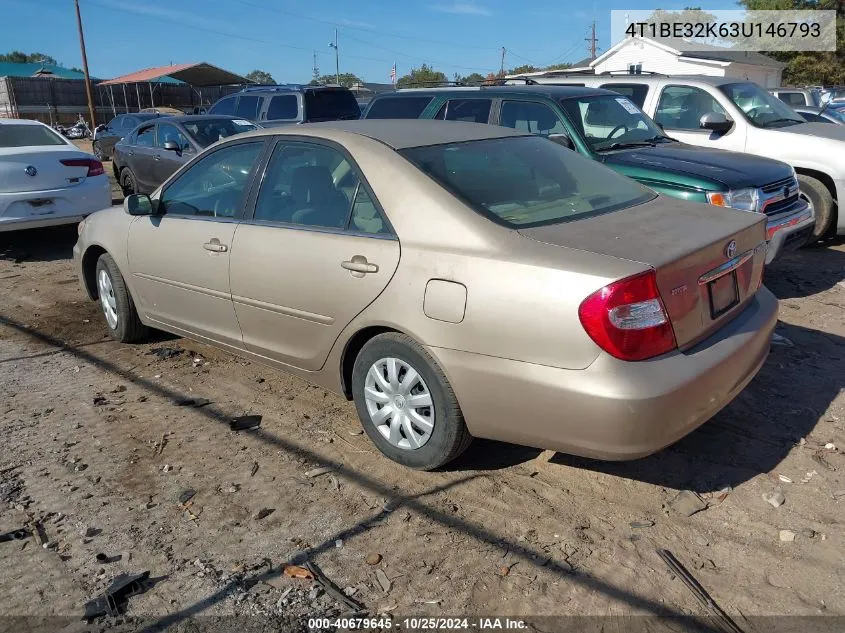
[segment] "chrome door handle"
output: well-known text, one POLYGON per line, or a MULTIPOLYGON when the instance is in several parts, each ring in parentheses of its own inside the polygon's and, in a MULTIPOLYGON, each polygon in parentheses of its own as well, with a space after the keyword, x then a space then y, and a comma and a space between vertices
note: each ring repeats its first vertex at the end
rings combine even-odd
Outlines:
POLYGON ((161 155, 159 154, 154 155, 154 161, 160 161, 161 159, 161 155))
POLYGON ((228 251, 228 246, 224 244, 221 244, 218 238, 212 238, 209 242, 203 244, 203 248, 209 251, 219 253, 228 251))
POLYGON ((351 260, 344 261, 341 263, 341 267, 350 271, 357 276, 362 276, 369 273, 376 273, 379 269, 378 265, 372 263, 368 263, 366 257, 358 255, 351 257, 351 260))

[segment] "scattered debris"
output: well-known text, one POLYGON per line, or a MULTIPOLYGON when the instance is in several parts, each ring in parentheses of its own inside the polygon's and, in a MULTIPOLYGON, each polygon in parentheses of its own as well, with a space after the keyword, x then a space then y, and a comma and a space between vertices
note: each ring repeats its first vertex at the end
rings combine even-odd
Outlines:
POLYGON ((100 394, 97 394, 93 399, 93 405, 96 406, 103 406, 109 403, 108 399, 104 396, 100 394))
POLYGON ((246 416, 235 417, 230 423, 230 429, 234 431, 253 430, 260 427, 262 419, 262 415, 244 415, 246 416))
POLYGON ((814 452, 811 456, 811 458, 826 469, 831 471, 835 471, 836 469, 833 465, 828 462, 823 455, 821 450, 814 452))
POLYGON ((818 533, 814 530, 810 528, 802 528, 798 531, 802 536, 810 539, 815 538, 818 533))
POLYGON ((782 474, 779 474, 778 477, 779 480, 784 483, 793 483, 793 480, 786 476, 782 474))
POLYGON ((5 542, 11 541, 22 540, 26 538, 30 535, 30 532, 24 528, 22 528, 15 530, 11 531, 4 534, 0 534, 0 543, 5 542))
POLYGON ((357 429, 349 431, 348 430, 348 434, 352 436, 358 436, 363 434, 365 432, 361 429, 357 429))
POLYGON ((835 451, 836 449, 835 443, 829 442, 825 444, 824 448, 828 450, 835 451))
POLYGON ((643 521, 633 521, 629 524, 631 528, 636 529, 647 528, 655 526, 655 522, 651 520, 645 520, 643 521))
POLYGON ((119 554, 113 556, 109 556, 102 552, 95 555, 95 560, 100 563, 106 564, 107 563, 112 563, 120 561, 123 555, 119 554))
POLYGON ((779 507, 785 503, 785 497, 781 491, 778 490, 771 493, 762 493, 762 499, 771 505, 775 508, 779 507))
POLYGON ((845 496, 845 490, 837 490, 832 493, 832 498, 837 499, 840 497, 845 496))
POLYGON ((818 474, 817 471, 813 470, 814 471, 807 472, 805 476, 801 480, 802 483, 808 483, 812 478, 814 476, 818 474))
POLYGON ((167 473, 171 472, 173 469, 172 465, 166 464, 162 467, 162 472, 167 473))
POLYGON ((689 589, 697 600, 711 613, 715 616, 717 625, 725 631, 731 633, 743 633, 741 628, 724 612, 707 592, 675 556, 669 550, 659 549, 657 553, 667 566, 689 589))
POLYGON ((196 493, 196 491, 192 489, 186 489, 180 494, 179 499, 179 503, 184 505, 194 497, 196 493))
POLYGON ((687 490, 679 492, 669 503, 669 506, 677 513, 682 516, 688 517, 707 508, 707 504, 697 493, 687 490))
POLYGON ((37 541, 42 547, 46 547, 49 541, 49 537, 42 523, 39 521, 34 523, 34 533, 37 541))
POLYGON ((283 571, 283 574, 288 577, 292 578, 312 580, 314 579, 314 574, 310 570, 300 566, 294 565, 286 565, 283 571))
POLYGON ((174 399, 172 402, 175 406, 180 407, 188 407, 199 408, 207 405, 211 403, 211 401, 204 398, 197 397, 195 398, 186 398, 174 399))
POLYGON ((320 467, 309 470, 305 474, 306 477, 311 478, 317 477, 329 473, 333 472, 337 469, 332 466, 327 466, 325 467, 320 467))
POLYGON ((782 529, 779 533, 779 537, 780 541, 785 542, 790 542, 795 541, 796 533, 790 530, 782 529))
POLYGON ((257 512, 254 516, 254 520, 262 520, 271 514, 276 510, 273 508, 263 508, 257 512))
POLYGON ((183 350, 174 348, 166 347, 162 347, 158 348, 154 348, 150 350, 149 354, 154 355, 163 360, 173 358, 178 356, 185 352, 183 350))
POLYGON ((115 388, 111 390, 111 393, 122 393, 127 391, 127 387, 126 386, 122 384, 118 384, 115 388))
POLYGON ((384 571, 379 568, 376 572, 376 578, 384 593, 387 594, 390 590, 392 585, 389 579, 384 571))
POLYGON ((368 565, 373 566, 377 565, 381 562, 382 558, 381 554, 377 553, 371 553, 366 557, 365 561, 368 565))
POLYGON ((390 513, 396 510, 403 502, 402 498, 398 497, 393 497, 385 502, 382 507, 383 511, 390 513))
POLYGON ((344 604, 355 613, 360 613, 365 611, 364 606, 353 599, 339 588, 329 579, 325 575, 315 563, 310 561, 305 563, 306 569, 312 574, 315 581, 324 589, 326 593, 339 602, 344 604))
POLYGON ((773 332, 771 340, 771 344, 777 346, 789 347, 793 347, 794 343, 788 338, 773 332))
POLYGON ((335 548, 338 549, 342 548, 343 544, 343 540, 341 539, 336 539, 335 542, 335 548))
POLYGON ((140 574, 135 575, 121 574, 114 578, 113 582, 100 597, 86 603, 84 619, 90 620, 103 615, 118 616, 124 611, 129 597, 145 592, 149 587, 149 570, 140 574))
POLYGON ((259 468, 259 464, 256 462, 254 462, 251 469, 250 475, 251 477, 255 475, 258 472, 259 468))

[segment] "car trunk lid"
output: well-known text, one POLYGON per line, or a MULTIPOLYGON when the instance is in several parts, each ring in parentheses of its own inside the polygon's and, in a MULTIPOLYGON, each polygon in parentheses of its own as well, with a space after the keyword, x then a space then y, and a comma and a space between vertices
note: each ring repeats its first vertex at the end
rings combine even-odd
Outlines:
POLYGON ((0 152, 0 192, 7 193, 52 190, 77 185, 84 181, 88 173, 88 165, 67 166, 60 161, 92 159, 91 155, 63 146, 39 146, 6 148, 0 152))
POLYGON ((765 215, 682 201, 660 196, 653 201, 620 211, 575 221, 518 230, 523 236, 545 243, 608 255, 641 263, 655 269, 658 288, 672 324, 678 346, 685 349, 694 345, 738 314, 753 297, 761 282, 765 257, 765 215))

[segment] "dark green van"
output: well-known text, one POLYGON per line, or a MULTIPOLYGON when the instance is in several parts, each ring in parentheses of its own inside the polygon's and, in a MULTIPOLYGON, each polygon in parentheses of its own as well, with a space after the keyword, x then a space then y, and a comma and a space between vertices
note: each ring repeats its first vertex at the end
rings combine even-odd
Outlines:
POLYGON ((419 118, 466 121, 504 126, 545 136, 644 184, 659 193, 687 200, 736 208, 743 211, 765 213, 768 217, 769 263, 781 250, 801 247, 810 236, 814 220, 812 210, 799 195, 795 173, 787 163, 751 155, 689 145, 673 140, 626 96, 607 90, 574 86, 527 85, 451 88, 407 89, 378 95, 369 104, 361 118, 374 119, 419 118))

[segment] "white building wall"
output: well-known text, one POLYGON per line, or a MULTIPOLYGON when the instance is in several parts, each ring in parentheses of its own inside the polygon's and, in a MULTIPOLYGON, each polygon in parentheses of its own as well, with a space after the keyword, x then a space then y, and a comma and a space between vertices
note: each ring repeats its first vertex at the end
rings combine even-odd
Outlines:
POLYGON ((594 67, 597 74, 609 71, 627 71, 630 64, 642 64, 642 70, 651 72, 674 75, 694 74, 716 76, 724 76, 724 69, 716 63, 711 64, 685 60, 672 53, 642 41, 631 40, 594 67))
POLYGON ((766 88, 773 88, 781 86, 781 69, 737 63, 732 63, 726 70, 726 76, 752 81, 766 88))

